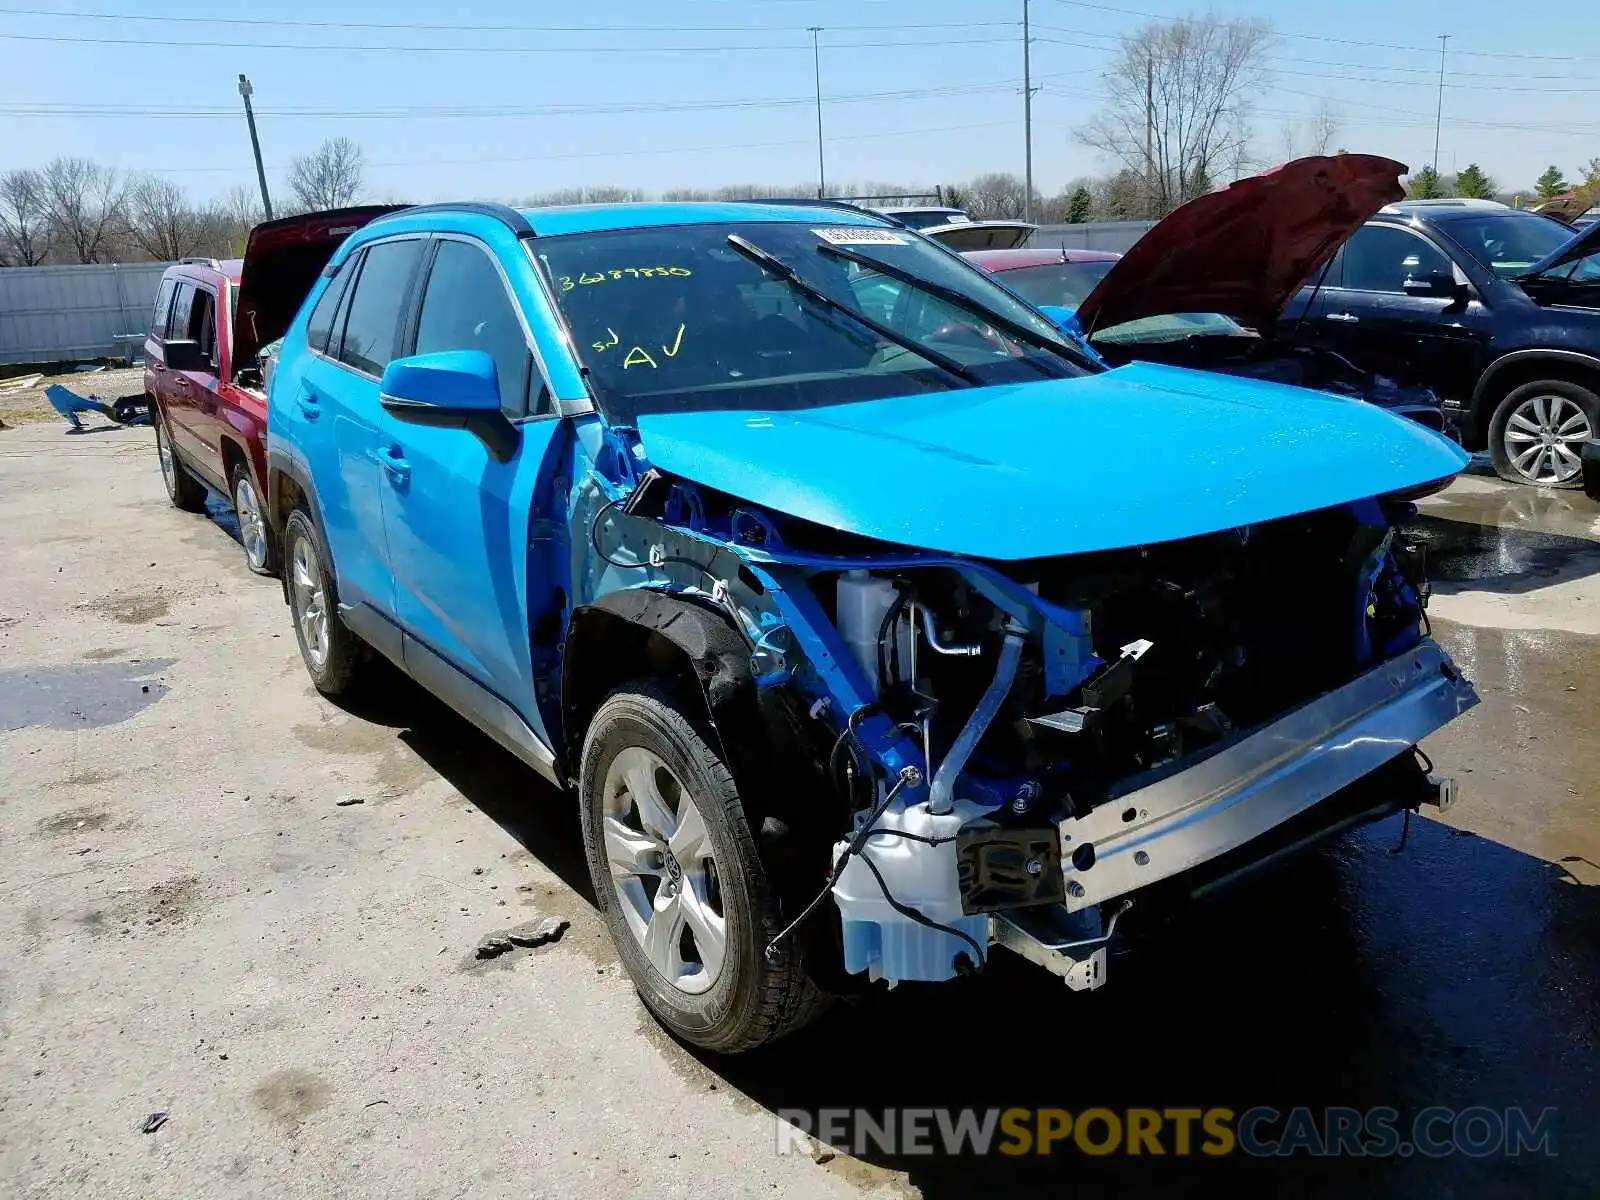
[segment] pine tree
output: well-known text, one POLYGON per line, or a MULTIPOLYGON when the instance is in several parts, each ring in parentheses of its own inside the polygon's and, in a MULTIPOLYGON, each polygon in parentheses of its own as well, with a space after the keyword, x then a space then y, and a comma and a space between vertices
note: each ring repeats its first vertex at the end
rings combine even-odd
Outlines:
POLYGON ((1089 220, 1091 214, 1093 201, 1089 189, 1080 185, 1072 194, 1066 219, 1067 223, 1074 224, 1083 223, 1089 220))
POLYGON ((1535 186, 1541 200, 1548 200, 1568 189, 1568 184, 1559 168, 1551 164, 1539 177, 1535 186))
POLYGON ((1427 164, 1413 175, 1406 184, 1407 196, 1411 199, 1434 199, 1443 196, 1443 190, 1438 172, 1432 164, 1427 164))
POLYGON ((1483 172, 1476 163, 1471 163, 1458 174, 1456 182, 1457 195, 1468 198, 1490 199, 1494 196, 1496 189, 1495 182, 1483 172))

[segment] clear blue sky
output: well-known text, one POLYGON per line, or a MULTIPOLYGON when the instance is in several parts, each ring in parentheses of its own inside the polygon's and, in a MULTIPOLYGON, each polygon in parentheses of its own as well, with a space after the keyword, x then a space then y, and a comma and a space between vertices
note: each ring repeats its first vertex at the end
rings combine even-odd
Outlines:
MULTIPOLYGON (((40 164, 57 154, 85 155, 127 170, 164 170, 203 198, 254 179, 235 76, 251 76, 270 182, 279 187, 287 160, 335 134, 353 137, 367 152, 369 191, 379 198, 509 197, 576 184, 625 184, 654 189, 739 182, 795 184, 816 178, 810 25, 820 25, 829 181, 954 182, 988 170, 1022 171, 1020 0, 609 0, 608 4, 393 0, 251 4, 241 0, 0 0, 0 169, 40 164), (315 27, 314 22, 368 23, 368 28, 315 27)), ((1348 0, 1316 10, 1240 0, 1217 10, 1273 19, 1272 88, 1259 100, 1256 127, 1263 162, 1284 158, 1284 125, 1308 118, 1325 95, 1341 121, 1339 144, 1420 165, 1431 156, 1440 33, 1451 33, 1440 164, 1446 172, 1476 160, 1503 186, 1526 186, 1551 161, 1571 175, 1600 150, 1600 20, 1588 5, 1348 0)), ((1095 109, 1099 75, 1122 35, 1152 16, 1177 17, 1196 6, 1164 0, 1109 0, 1103 5, 1033 0, 1036 184, 1045 192, 1105 167, 1071 133, 1095 109)))

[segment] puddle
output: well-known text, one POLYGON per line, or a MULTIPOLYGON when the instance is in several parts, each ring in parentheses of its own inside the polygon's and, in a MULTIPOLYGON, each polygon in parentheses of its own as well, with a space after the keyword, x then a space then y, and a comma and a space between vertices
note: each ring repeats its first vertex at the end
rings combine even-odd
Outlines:
POLYGON ((174 659, 164 658, 125 663, 113 662, 0 669, 0 729, 12 730, 35 726, 65 730, 110 725, 126 720, 163 697, 169 689, 155 678, 174 664, 174 659))

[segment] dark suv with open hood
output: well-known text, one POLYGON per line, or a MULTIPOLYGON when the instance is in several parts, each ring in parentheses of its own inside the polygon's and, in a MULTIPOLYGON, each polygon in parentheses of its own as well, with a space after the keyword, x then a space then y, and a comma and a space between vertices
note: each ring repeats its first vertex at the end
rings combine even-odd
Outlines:
POLYGON ((1487 448, 1497 471, 1510 481, 1557 487, 1578 486, 1582 445, 1600 432, 1600 226, 1578 232, 1550 218, 1476 200, 1401 201, 1405 165, 1373 155, 1304 158, 1190 202, 1145 235, 1076 307, 1076 326, 1107 361, 1152 360, 1376 396, 1373 388, 1437 392, 1467 449, 1487 448))
POLYGON ((266 494, 266 386, 271 354, 334 251, 348 235, 396 206, 368 206, 299 215, 261 224, 251 231, 243 260, 186 259, 164 272, 146 342, 145 390, 150 401, 163 480, 173 505, 191 512, 203 508, 207 484, 230 497, 249 568, 268 575, 277 570, 273 540, 260 506, 266 494))

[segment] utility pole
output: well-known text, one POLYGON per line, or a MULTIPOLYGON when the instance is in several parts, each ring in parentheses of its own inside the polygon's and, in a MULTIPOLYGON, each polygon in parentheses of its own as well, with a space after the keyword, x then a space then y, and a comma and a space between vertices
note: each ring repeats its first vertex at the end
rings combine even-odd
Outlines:
POLYGON ((1034 193, 1031 127, 1031 102, 1033 91, 1031 85, 1031 42, 1029 18, 1029 0, 1022 0, 1024 64, 1024 122, 1025 144, 1025 177, 1024 222, 1033 223, 1033 197, 1034 193))
POLYGON ((824 155, 822 101, 820 83, 820 60, 819 35, 823 28, 818 26, 807 27, 812 34, 814 55, 814 76, 816 103, 818 171, 818 199, 826 198, 824 155))
POLYGON ((1442 121, 1442 108, 1445 74, 1445 59, 1447 44, 1451 34, 1438 35, 1441 45, 1441 52, 1438 97, 1438 104, 1436 115, 1435 137, 1433 159, 1431 165, 1437 173, 1440 142, 1440 132, 1442 121))
POLYGON ((253 87, 245 74, 241 73, 238 78, 238 88, 243 101, 253 152, 264 211, 265 219, 272 220, 273 214, 251 101, 253 87))

